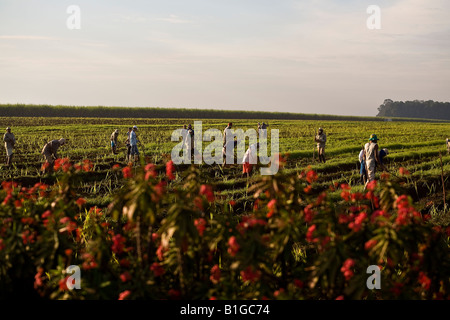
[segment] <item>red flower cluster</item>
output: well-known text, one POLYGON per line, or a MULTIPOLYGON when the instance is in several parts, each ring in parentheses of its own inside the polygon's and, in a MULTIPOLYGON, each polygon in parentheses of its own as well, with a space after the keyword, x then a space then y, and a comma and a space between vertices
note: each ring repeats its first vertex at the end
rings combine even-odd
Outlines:
POLYGON ((409 225, 411 222, 416 221, 420 221, 422 218, 420 214, 413 208, 407 195, 403 195, 399 197, 398 197, 395 203, 395 205, 397 209, 397 216, 395 222, 396 225, 401 226, 409 225))
POLYGON ((98 267, 98 265, 93 255, 89 253, 83 253, 82 256, 83 260, 82 267, 83 270, 89 270, 94 269, 98 267))
POLYGON ((311 184, 312 183, 318 180, 318 174, 313 170, 309 170, 306 174, 306 178, 307 182, 311 184))
POLYGON ((37 289, 42 286, 43 286, 44 282, 46 275, 45 277, 44 269, 41 267, 40 267, 34 278, 35 278, 34 284, 34 288, 37 289))
POLYGON ((65 232, 70 233, 78 228, 76 222, 72 221, 73 220, 69 217, 64 217, 59 220, 60 224, 64 225, 64 227, 59 229, 60 234, 61 233, 65 232))
MULTIPOLYGON (((76 172, 85 171, 83 172, 88 172, 92 170, 94 166, 90 160, 86 159, 81 163, 78 163, 74 165, 74 168, 76 172)), ((114 170, 114 165, 113 168, 114 170)))
POLYGON ((133 176, 132 168, 129 166, 127 166, 122 169, 123 177, 126 179, 132 178, 133 176))
POLYGON ((431 280, 424 272, 420 272, 419 275, 418 280, 422 287, 423 288, 426 290, 429 290, 431 285, 431 280))
POLYGON ((304 218, 305 222, 310 223, 313 219, 316 214, 316 213, 313 209, 312 211, 313 206, 312 204, 308 204, 303 210, 304 214, 304 218))
POLYGON ((346 201, 350 201, 351 197, 351 192, 350 194, 351 187, 347 184, 341 184, 341 186, 340 186, 342 190, 341 194, 341 198, 345 200, 346 201))
POLYGON ((375 180, 373 180, 369 182, 366 187, 367 190, 371 191, 375 190, 375 189, 377 185, 377 181, 375 180))
POLYGON ((214 193, 211 186, 210 185, 206 185, 202 184, 200 188, 199 194, 205 196, 208 202, 213 203, 215 199, 214 193))
POLYGON ((236 229, 242 234, 244 234, 248 229, 253 228, 257 226, 263 226, 267 225, 267 222, 261 219, 259 219, 255 217, 252 215, 248 216, 243 216, 242 221, 237 225, 236 229))
POLYGON ((362 223, 367 219, 367 214, 364 212, 362 212, 356 216, 355 220, 349 223, 348 226, 351 229, 355 232, 356 232, 360 231, 362 227, 362 223))
POLYGON ((119 296, 118 300, 125 300, 129 295, 130 297, 131 292, 130 290, 127 290, 123 291, 123 292, 119 294, 119 296))
POLYGON ((272 199, 267 205, 267 206, 269 210, 269 212, 267 214, 267 218, 270 218, 273 214, 274 212, 275 214, 277 201, 276 199, 272 199))
POLYGON ((80 197, 80 198, 76 200, 76 204, 80 207, 81 207, 85 204, 86 204, 87 201, 83 198, 80 197))
POLYGON ((166 174, 169 180, 174 180, 175 178, 174 172, 176 171, 174 164, 172 160, 171 160, 166 163, 166 174))
POLYGON ((318 238, 314 238, 314 232, 316 229, 316 225, 314 224, 308 228, 306 236, 306 240, 309 242, 318 242, 318 238))
POLYGON ((227 251, 231 256, 235 256, 239 250, 240 248, 240 246, 235 236, 231 236, 228 241, 228 247, 227 251))
POLYGON ((381 218, 389 218, 389 214, 382 210, 377 210, 373 212, 370 219, 372 224, 373 223, 378 222, 378 225, 382 226, 383 225, 386 223, 382 220, 384 219, 378 219, 381 218))
POLYGON ((124 245, 126 240, 122 235, 118 234, 117 234, 112 237, 113 243, 111 247, 112 251, 117 254, 121 254, 124 250, 124 245))
POLYGON ((151 178, 155 178, 157 175, 156 168, 154 164, 149 163, 149 164, 146 165, 144 169, 145 169, 145 180, 147 181, 151 178))
POLYGON ((169 250, 162 245, 160 245, 157 250, 156 253, 157 256, 160 261, 162 261, 164 258, 164 254, 169 250))
POLYGON ((129 272, 127 271, 123 272, 119 277, 120 278, 122 282, 126 282, 132 279, 132 278, 129 272))
POLYGON ((6 191, 7 195, 2 203, 3 205, 7 205, 9 201, 13 199, 13 192, 18 186, 19 185, 15 182, 11 182, 3 181, 2 184, 2 188, 6 191))
POLYGON ((197 229, 200 236, 203 236, 203 234, 206 228, 206 220, 204 218, 194 219, 194 224, 197 229))
POLYGON ((251 282, 255 282, 259 280, 261 276, 261 271, 259 270, 253 270, 255 269, 251 266, 248 266, 248 267, 240 272, 241 278, 242 276, 242 281, 247 282, 247 281, 251 282))
POLYGON ((151 265, 150 269, 154 274, 155 278, 156 277, 162 276, 165 272, 165 271, 162 265, 157 262, 155 262, 151 265))
POLYGON ((61 279, 59 282, 59 290, 62 291, 66 291, 68 290, 67 283, 67 282, 69 278, 69 276, 65 276, 67 277, 61 279))
POLYGON ((33 232, 29 230, 25 230, 21 235, 22 239, 24 245, 31 244, 35 242, 36 232, 33 232))
POLYGON ((351 279, 353 277, 354 273, 352 269, 354 267, 355 263, 356 262, 352 259, 348 258, 349 259, 346 259, 342 266, 340 270, 344 275, 344 276, 347 281, 351 279))
POLYGON ((67 173, 71 169, 72 165, 69 158, 57 158, 54 163, 54 167, 53 167, 55 171, 62 169, 63 172, 67 173))
POLYGON ((366 249, 364 250, 369 250, 374 247, 377 243, 379 241, 375 240, 371 239, 372 240, 368 240, 365 244, 364 248, 366 249))
POLYGON ((216 264, 211 269, 210 273, 211 273, 210 277, 210 281, 215 284, 219 283, 221 275, 220 267, 216 264))

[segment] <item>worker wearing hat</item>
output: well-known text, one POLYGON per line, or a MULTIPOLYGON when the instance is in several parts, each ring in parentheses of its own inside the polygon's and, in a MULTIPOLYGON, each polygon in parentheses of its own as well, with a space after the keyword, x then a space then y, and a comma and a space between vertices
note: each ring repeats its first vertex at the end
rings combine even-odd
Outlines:
POLYGON ((378 144, 378 138, 376 134, 372 134, 369 139, 369 142, 365 144, 364 148, 364 152, 363 156, 368 178, 366 184, 374 180, 375 180, 375 176, 376 164, 380 164, 378 144))
POLYGON ((260 131, 257 132, 260 133, 260 138, 265 139, 267 138, 267 128, 269 125, 264 122, 263 122, 261 126, 260 127, 260 131))
POLYGON ((41 152, 41 154, 45 156, 46 161, 49 165, 48 166, 49 171, 51 171, 53 166, 54 160, 58 158, 58 156, 57 152, 60 147, 66 144, 66 139, 62 138, 58 140, 53 140, 45 144, 41 152))
POLYGON ((110 139, 111 141, 111 148, 113 155, 117 154, 117 147, 119 131, 117 128, 111 135, 110 139))
POLYGON ((325 155, 325 148, 326 142, 327 140, 326 135, 323 131, 323 128, 319 128, 318 131, 317 135, 315 137, 315 142, 317 142, 317 145, 319 157, 319 162, 323 162, 324 163, 326 162, 325 155))
POLYGON ((9 127, 6 128, 6 132, 4 135, 3 140, 5 144, 6 154, 7 158, 6 159, 6 165, 9 166, 12 164, 12 160, 13 156, 14 148, 16 140, 14 135, 11 131, 11 128, 9 127))

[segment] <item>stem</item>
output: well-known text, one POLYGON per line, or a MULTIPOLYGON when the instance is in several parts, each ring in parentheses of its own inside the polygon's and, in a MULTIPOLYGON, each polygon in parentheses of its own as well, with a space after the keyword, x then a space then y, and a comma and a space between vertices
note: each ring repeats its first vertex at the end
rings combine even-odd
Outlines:
POLYGON ((141 226, 140 222, 141 218, 140 216, 137 217, 136 234, 136 242, 138 258, 139 262, 142 262, 142 258, 141 241, 141 226))
POLYGON ((441 176, 443 192, 444 209, 444 213, 446 209, 446 195, 445 191, 444 176, 443 170, 442 155, 440 151, 439 153, 441 168, 441 176))

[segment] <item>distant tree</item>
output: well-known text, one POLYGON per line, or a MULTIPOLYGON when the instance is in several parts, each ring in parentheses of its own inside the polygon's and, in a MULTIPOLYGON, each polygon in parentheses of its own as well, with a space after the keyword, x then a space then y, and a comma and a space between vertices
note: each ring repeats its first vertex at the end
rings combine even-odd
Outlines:
POLYGON ((429 119, 450 120, 450 102, 436 102, 432 100, 424 101, 425 100, 401 101, 394 101, 390 99, 385 99, 383 103, 378 108, 378 112, 377 117, 390 117, 413 118, 429 119))

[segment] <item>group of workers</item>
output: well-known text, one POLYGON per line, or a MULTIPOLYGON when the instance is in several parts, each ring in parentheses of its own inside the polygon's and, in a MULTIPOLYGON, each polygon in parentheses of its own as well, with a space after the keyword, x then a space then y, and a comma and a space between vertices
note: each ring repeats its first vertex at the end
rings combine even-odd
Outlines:
MULTIPOLYGON (((129 127, 125 137, 127 137, 125 141, 126 149, 126 153, 125 160, 128 162, 135 161, 135 162, 139 161, 140 153, 138 147, 139 140, 137 134, 138 129, 136 125, 132 127, 129 127)), ((111 150, 113 155, 118 154, 117 150, 119 130, 117 129, 112 132, 110 139, 111 141, 111 150)))
MULTIPOLYGON (((383 158, 389 154, 388 148, 379 149, 378 142, 378 138, 376 134, 372 134, 367 142, 363 147, 359 154, 360 170, 360 181, 365 185, 374 180, 377 166, 386 172, 387 170, 383 162, 383 158)), ((127 137, 125 144, 127 148, 126 161, 139 161, 138 139, 137 134, 138 129, 136 125, 128 128, 127 137)), ((250 145, 246 152, 242 161, 243 169, 243 174, 248 176, 252 174, 253 165, 257 163, 257 154, 259 147, 259 143, 255 143, 250 145)), ((66 139, 62 138, 60 139, 47 142, 44 146, 41 152, 47 162, 51 165, 58 156, 57 152, 60 147, 66 144, 66 139)), ((6 151, 6 166, 11 166, 13 157, 16 139, 9 126, 7 127, 3 139, 6 151)), ((314 140, 317 144, 319 162, 326 163, 325 154, 325 149, 327 138, 323 128, 319 128, 314 140)), ((223 148, 222 152, 225 160, 227 149, 234 149, 238 143, 234 138, 227 138, 232 134, 232 125, 231 121, 223 131, 223 148)), ((191 124, 183 126, 183 140, 185 144, 191 152, 191 156, 194 157, 194 131, 191 124)), ((115 129, 110 137, 112 154, 116 155, 117 153, 119 130, 115 129)), ((258 123, 258 132, 260 137, 267 137, 267 125, 263 121, 262 125, 258 123)), ((447 137, 446 142, 447 151, 450 155, 450 139, 447 137)))

